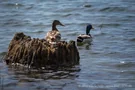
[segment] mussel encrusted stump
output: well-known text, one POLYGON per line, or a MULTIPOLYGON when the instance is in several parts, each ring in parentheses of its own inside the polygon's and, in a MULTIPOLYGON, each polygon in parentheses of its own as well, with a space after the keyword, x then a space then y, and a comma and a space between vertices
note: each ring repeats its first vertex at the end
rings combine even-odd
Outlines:
POLYGON ((45 39, 35 39, 34 37, 32 40, 30 36, 27 36, 22 33, 16 33, 12 40, 11 41, 8 48, 8 51, 4 59, 5 60, 7 64, 14 64, 18 63, 22 65, 31 67, 38 68, 50 66, 71 66, 78 65, 79 63, 79 53, 77 48, 75 44, 75 41, 71 41, 68 43, 64 41, 62 41, 58 42, 55 46, 50 45, 45 39))

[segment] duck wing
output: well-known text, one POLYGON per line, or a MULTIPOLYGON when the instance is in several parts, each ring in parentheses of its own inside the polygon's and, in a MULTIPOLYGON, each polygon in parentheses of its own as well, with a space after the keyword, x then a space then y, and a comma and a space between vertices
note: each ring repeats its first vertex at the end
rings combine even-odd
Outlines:
POLYGON ((93 40, 92 39, 91 35, 81 34, 77 37, 77 42, 80 43, 78 42, 83 43, 89 43, 93 40))
POLYGON ((50 42, 53 42, 51 41, 55 42, 60 41, 61 37, 61 35, 59 31, 49 31, 46 36, 46 40, 50 42))
POLYGON ((80 34, 78 37, 84 39, 88 39, 92 37, 89 35, 84 34, 80 34))

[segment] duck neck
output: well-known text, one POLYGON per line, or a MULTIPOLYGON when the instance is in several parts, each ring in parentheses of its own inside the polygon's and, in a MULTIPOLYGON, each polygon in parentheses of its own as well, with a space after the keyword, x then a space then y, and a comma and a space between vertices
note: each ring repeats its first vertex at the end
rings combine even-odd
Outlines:
POLYGON ((53 22, 52 27, 52 31, 58 31, 55 24, 53 22))
POLYGON ((86 29, 86 35, 89 35, 90 33, 90 29, 86 29))

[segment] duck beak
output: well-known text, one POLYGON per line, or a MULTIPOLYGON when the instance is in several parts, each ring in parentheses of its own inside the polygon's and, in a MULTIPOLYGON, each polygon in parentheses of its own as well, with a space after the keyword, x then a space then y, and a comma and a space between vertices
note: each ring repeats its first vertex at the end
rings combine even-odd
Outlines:
POLYGON ((59 25, 64 26, 60 21, 59 25))
POLYGON ((60 24, 62 26, 66 26, 61 23, 60 24))
POLYGON ((92 29, 94 30, 93 26, 92 29))

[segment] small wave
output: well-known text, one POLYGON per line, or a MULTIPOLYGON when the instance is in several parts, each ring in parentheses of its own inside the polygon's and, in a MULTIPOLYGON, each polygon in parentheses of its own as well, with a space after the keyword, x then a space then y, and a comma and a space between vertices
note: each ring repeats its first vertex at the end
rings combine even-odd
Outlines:
POLYGON ((36 23, 32 26, 37 27, 43 27, 46 26, 42 23, 36 23))
POLYGON ((23 33, 29 33, 34 34, 34 33, 38 34, 43 33, 45 32, 40 30, 38 31, 27 31, 23 33))
POLYGON ((5 25, 14 24, 18 24, 19 21, 15 19, 11 19, 7 20, 4 24, 5 25))
POLYGON ((33 3, 32 5, 29 5, 24 8, 27 10, 32 9, 34 7, 33 3))
POLYGON ((102 54, 99 52, 90 52, 90 54, 95 54, 93 55, 98 54, 102 54))
POLYGON ((107 56, 110 55, 114 55, 119 54, 119 52, 113 51, 109 52, 108 52, 103 55, 107 56))
POLYGON ((108 34, 104 32, 102 32, 99 28, 100 31, 95 32, 94 35, 95 36, 100 36, 108 34))
POLYGON ((6 7, 10 7, 19 6, 25 6, 23 4, 17 3, 2 3, 1 5, 6 7))
POLYGON ((101 11, 112 12, 119 11, 123 11, 127 10, 123 7, 106 7, 99 10, 101 11))
POLYGON ((24 26, 32 23, 29 21, 23 21, 16 19, 10 19, 8 20, 1 25, 6 26, 18 26, 16 27, 20 26, 24 26))
POLYGON ((93 6, 89 4, 85 4, 87 5, 84 5, 84 7, 89 8, 93 6))
MULTIPOLYGON (((79 66, 78 65, 73 67, 64 67, 66 68, 62 67, 58 68, 54 67, 42 67, 42 69, 38 70, 30 67, 26 65, 23 65, 18 63, 14 64, 14 63, 8 67, 12 68, 14 71, 14 69, 16 70, 15 73, 18 74, 23 75, 27 75, 33 78, 44 79, 51 79, 49 78, 54 79, 61 79, 71 77, 76 77, 78 76, 77 73, 78 72, 81 70, 79 66), (42 74, 42 77, 39 76, 42 74)), ((33 82, 33 79, 35 83, 35 79, 28 78, 26 79, 22 78, 21 80, 25 82, 33 82)))
POLYGON ((34 32, 37 33, 43 33, 45 31, 36 31, 38 32, 34 32))
POLYGON ((135 71, 134 70, 130 70, 125 73, 132 75, 131 74, 135 75, 135 71))
POLYGON ((125 62, 124 61, 120 62, 120 63, 116 65, 116 67, 123 68, 127 68, 134 67, 135 65, 135 63, 133 62, 125 62))
POLYGON ((78 32, 71 32, 66 34, 69 36, 73 36, 78 35, 78 32))
POLYGON ((130 41, 135 41, 135 38, 131 38, 133 39, 130 39, 130 41))
POLYGON ((102 27, 106 26, 104 27, 108 26, 106 27, 110 26, 114 27, 115 26, 116 27, 121 25, 117 23, 109 23, 111 24, 107 23, 109 24, 103 24, 102 27))
POLYGON ((65 14, 67 15, 63 15, 63 17, 67 17, 73 15, 71 14, 65 14))

